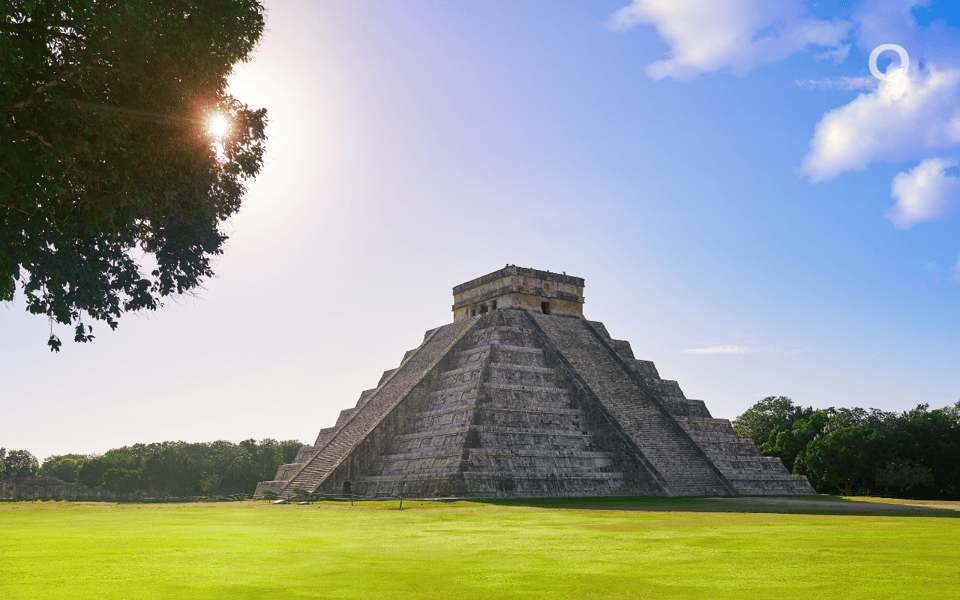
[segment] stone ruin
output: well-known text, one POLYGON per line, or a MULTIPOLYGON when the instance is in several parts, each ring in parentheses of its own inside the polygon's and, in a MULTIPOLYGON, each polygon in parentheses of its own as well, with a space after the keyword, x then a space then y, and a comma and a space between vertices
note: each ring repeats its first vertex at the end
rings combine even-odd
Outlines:
POLYGON ((255 498, 318 495, 369 497, 428 497, 481 498, 646 495, 670 496, 815 494, 805 477, 789 474, 779 459, 763 457, 752 440, 737 438, 728 420, 713 418, 702 400, 687 399, 675 381, 661 379, 653 362, 635 359, 628 341, 613 339, 602 323, 583 318, 583 278, 508 265, 503 269, 454 287, 453 323, 428 331, 419 347, 407 352, 397 368, 385 372, 375 388, 363 391, 355 407, 342 411, 335 426, 321 430, 314 445, 302 447, 294 463, 281 466, 274 480, 258 484, 255 498))
POLYGON ((0 482, 0 500, 22 501, 43 500, 105 501, 118 501, 118 495, 100 488, 88 488, 79 483, 68 483, 56 478, 48 477, 46 478, 18 478, 8 479, 0 482))

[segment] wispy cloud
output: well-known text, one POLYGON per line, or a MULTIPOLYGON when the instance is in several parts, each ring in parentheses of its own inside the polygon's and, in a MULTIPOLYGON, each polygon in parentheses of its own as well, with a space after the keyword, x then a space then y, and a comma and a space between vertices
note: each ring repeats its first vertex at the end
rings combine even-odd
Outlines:
POLYGON ((871 76, 865 77, 844 77, 813 79, 799 80, 794 81, 800 88, 820 90, 835 89, 848 91, 860 89, 869 89, 874 88, 878 85, 878 80, 871 76))
POLYGON ((713 346, 705 348, 683 350, 684 353, 708 355, 715 354, 741 354, 756 353, 760 351, 758 349, 742 346, 713 346))
POLYGON ((848 57, 852 46, 848 44, 843 44, 837 48, 825 51, 814 56, 817 61, 827 60, 831 60, 836 64, 842 64, 848 57))
POLYGON ((831 21, 819 20, 811 15, 802 0, 633 0, 630 5, 620 9, 611 18, 609 27, 620 32, 643 24, 653 25, 662 39, 670 46, 668 59, 654 62, 648 65, 646 72, 653 79, 671 78, 681 80, 690 80, 704 73, 725 70, 744 76, 759 66, 777 63, 811 45, 836 49, 826 57, 836 60, 846 57, 842 43, 853 24, 844 20, 831 21))

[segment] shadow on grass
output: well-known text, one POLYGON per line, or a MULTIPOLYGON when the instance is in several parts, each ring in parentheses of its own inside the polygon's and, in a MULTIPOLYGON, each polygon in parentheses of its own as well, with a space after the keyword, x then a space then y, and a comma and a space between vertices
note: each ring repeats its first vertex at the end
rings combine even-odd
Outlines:
POLYGON ((500 499, 473 500, 477 503, 493 505, 558 509, 689 512, 771 513, 828 515, 833 514, 882 516, 960 518, 960 501, 914 501, 873 498, 847 498, 828 496, 773 496, 709 497, 628 497, 500 499))

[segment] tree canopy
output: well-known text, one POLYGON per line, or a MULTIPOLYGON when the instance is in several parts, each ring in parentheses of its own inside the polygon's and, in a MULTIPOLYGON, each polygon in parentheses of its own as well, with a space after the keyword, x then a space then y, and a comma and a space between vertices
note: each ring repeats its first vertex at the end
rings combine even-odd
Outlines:
POLYGON ((34 456, 25 450, 7 452, 0 447, 0 479, 16 477, 55 477, 69 483, 80 483, 90 488, 100 487, 122 495, 142 495, 186 497, 204 495, 252 494, 258 482, 272 480, 281 464, 292 463, 303 445, 295 440, 278 441, 270 438, 259 441, 250 438, 237 444, 221 440, 210 443, 165 442, 135 445, 112 449, 101 455, 64 454, 47 457, 38 471, 34 456))
POLYGON ((52 332, 53 322, 74 326, 76 342, 92 340, 92 326, 83 322, 84 314, 115 328, 123 312, 159 308, 163 297, 190 292, 212 275, 210 258, 222 253, 226 237, 220 225, 239 209, 245 181, 259 173, 264 149, 266 110, 251 108, 226 93, 227 79, 234 65, 248 59, 264 29, 263 8, 257 0, 8 0, 0 4, 0 300, 12 301, 19 283, 29 311, 51 320, 50 349, 59 351, 60 339, 52 332), (230 132, 218 137, 209 131, 208 120, 218 115, 227 119, 230 132))
POLYGON ((790 422, 796 417, 801 409, 793 404, 792 399, 782 396, 778 397, 770 396, 758 402, 733 421, 733 428, 739 437, 753 439, 758 445, 766 442, 768 437, 773 430, 790 422))
POLYGON ((27 450, 14 450, 8 451, 4 448, 0 448, 0 479, 11 478, 25 478, 34 477, 37 475, 39 467, 37 459, 27 450))
POLYGON ((785 397, 769 397, 760 401, 735 420, 734 427, 739 436, 757 440, 759 450, 766 456, 779 457, 792 473, 807 476, 811 484, 820 492, 840 492, 844 494, 871 492, 917 498, 960 499, 960 404, 929 411, 929 405, 921 404, 912 410, 901 413, 859 408, 801 408, 785 397))

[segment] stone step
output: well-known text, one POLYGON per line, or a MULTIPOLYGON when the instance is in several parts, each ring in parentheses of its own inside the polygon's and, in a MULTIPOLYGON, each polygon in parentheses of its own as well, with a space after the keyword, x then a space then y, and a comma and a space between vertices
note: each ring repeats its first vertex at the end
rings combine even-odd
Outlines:
MULTIPOLYGON (((517 475, 514 471, 504 470, 491 470, 489 471, 476 471, 462 474, 472 479, 477 479, 493 477, 504 477, 513 479, 517 481, 531 481, 544 479, 544 475, 517 475)), ((431 479, 430 474, 425 473, 417 475, 400 476, 396 474, 372 475, 363 476, 362 480, 367 482, 384 481, 397 481, 404 479, 411 481, 431 479)), ((587 475, 572 475, 563 479, 578 480, 619 480, 623 478, 622 473, 611 472, 607 473, 598 472, 587 475)))
POLYGON ((528 393, 537 393, 565 395, 568 393, 567 390, 558 386, 544 385, 528 385, 511 383, 489 382, 484 382, 484 389, 488 391, 501 391, 508 392, 512 391, 528 393))
POLYGON ((429 332, 420 347, 404 361, 392 375, 381 383, 367 402, 338 427, 331 438, 303 468, 291 479, 283 493, 296 489, 315 490, 322 481, 375 426, 445 357, 456 343, 466 336, 478 319, 465 319, 429 332))
POLYGON ((810 485, 806 478, 801 476, 791 476, 791 479, 762 480, 742 479, 732 480, 739 493, 743 495, 813 495, 816 493, 810 485))
POLYGON ((460 352, 454 357, 453 364, 454 368, 465 368, 474 365, 478 365, 482 364, 487 355, 491 352, 491 345, 485 345, 483 346, 467 349, 460 352))
POLYGON ((568 406, 560 406, 554 403, 547 405, 539 406, 528 403, 526 405, 502 404, 495 404, 491 402, 485 402, 476 407, 478 412, 519 413, 534 415, 553 415, 576 416, 582 416, 582 411, 568 406))
POLYGON ((711 459, 715 461, 722 458, 753 457, 758 457, 762 455, 753 443, 744 443, 740 440, 730 440, 716 441, 699 439, 694 436, 694 439, 698 444, 711 459))
POLYGON ((477 329, 468 339, 468 343, 473 347, 492 344, 503 345, 527 347, 535 347, 535 338, 530 331, 516 327, 506 326, 494 326, 481 329, 477 329))
POLYGON ((578 428, 572 430, 556 428, 535 428, 512 427, 482 424, 464 424, 460 426, 453 426, 443 429, 408 432, 399 434, 394 438, 399 442, 416 439, 433 438, 454 435, 466 435, 467 432, 474 431, 479 435, 502 435, 538 437, 554 437, 588 439, 589 435, 578 428))
POLYGON ((479 363, 466 367, 448 370, 440 373, 438 383, 439 389, 454 389, 464 385, 475 385, 480 379, 483 373, 483 365, 479 363))
POLYGON ((455 385, 446 386, 432 391, 426 396, 432 400, 455 394, 467 392, 475 392, 478 390, 478 386, 477 382, 473 382, 469 383, 462 383, 455 385))
POLYGON ((353 414, 356 409, 354 408, 349 408, 341 410, 336 423, 335 428, 341 427, 353 414))
POLYGON ((695 400, 684 398, 660 396, 660 399, 664 406, 670 413, 676 417, 694 417, 711 419, 711 415, 702 400, 695 400))
POLYGON ((696 417, 676 416, 675 420, 683 426, 686 431, 699 434, 723 434, 731 436, 735 438, 737 437, 729 420, 723 419, 696 417))
POLYGON ((400 476, 371 480, 363 480, 357 485, 372 497, 396 498, 402 489, 404 497, 439 497, 494 498, 512 497, 521 498, 533 498, 563 496, 568 497, 607 495, 625 495, 630 489, 623 477, 604 477, 602 473, 592 477, 562 479, 555 477, 518 477, 514 474, 487 473, 479 475, 465 474, 443 474, 412 479, 400 476))

